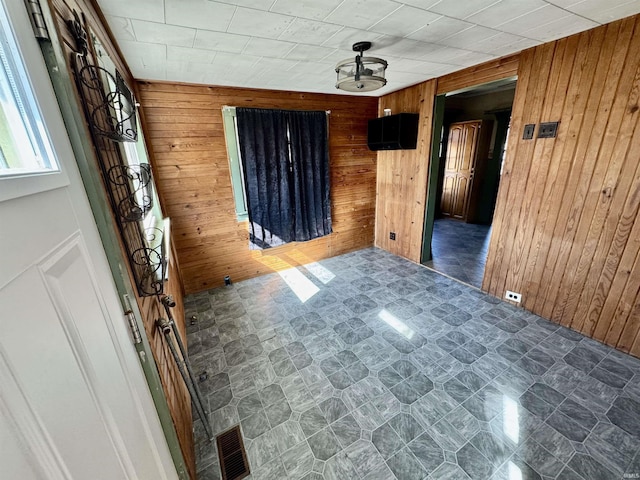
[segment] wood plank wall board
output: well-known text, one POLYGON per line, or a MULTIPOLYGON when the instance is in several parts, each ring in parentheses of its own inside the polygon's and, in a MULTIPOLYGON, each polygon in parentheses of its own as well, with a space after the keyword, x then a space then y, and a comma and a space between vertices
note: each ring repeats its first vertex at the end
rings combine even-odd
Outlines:
POLYGON ((140 98, 152 161, 164 209, 171 218, 176 241, 177 255, 187 294, 221 286, 226 275, 238 281, 373 245, 374 236, 376 171, 376 154, 367 149, 367 120, 377 116, 378 98, 263 90, 139 81, 140 98), (222 121, 222 109, 224 105, 233 106, 303 110, 331 110, 329 135, 333 234, 304 243, 294 243, 262 252, 249 250, 248 223, 237 221, 233 199, 226 144, 222 121))
POLYGON ((504 57, 467 68, 441 77, 437 79, 437 87, 436 94, 438 95, 456 91, 465 88, 515 76, 518 70, 519 57, 519 53, 515 53, 504 57))
MULTIPOLYGON (((164 308, 156 297, 140 297, 136 295, 135 299, 142 317, 143 325, 151 347, 186 465, 192 479, 196 478, 195 457, 192 430, 191 404, 190 397, 171 354, 164 341, 163 337, 155 327, 155 320, 166 315, 164 308)), ((92 0, 50 0, 51 10, 55 16, 57 30, 63 49, 68 56, 67 60, 71 78, 73 78, 73 71, 70 64, 71 53, 77 49, 74 37, 70 34, 65 20, 73 18, 72 10, 84 14, 91 29, 101 39, 103 46, 129 86, 135 90, 136 83, 110 34, 109 28, 103 21, 102 15, 92 0)), ((183 302, 183 287, 175 253, 169 267, 169 280, 165 288, 165 292, 172 295, 177 304, 172 313, 183 339, 186 339, 186 329, 183 302)), ((135 284, 134 277, 127 263, 126 267, 133 286, 135 284)), ((123 242, 119 238, 123 256, 127 256, 123 242)), ((79 108, 81 108, 81 100, 76 90, 79 108)), ((115 226, 115 219, 111 211, 109 215, 115 226)), ((90 137, 88 126, 86 125, 86 135, 90 137)), ((96 162, 95 168, 99 169, 96 162)))
MULTIPOLYGON (((526 174, 516 176, 511 178, 513 185, 510 189, 506 202, 514 207, 501 213, 500 218, 505 225, 504 229, 514 233, 507 242, 503 242, 501 258, 513 258, 514 265, 501 263, 499 270, 502 276, 506 276, 506 270, 508 266, 519 272, 521 259, 517 254, 523 251, 526 240, 524 236, 525 228, 518 229, 518 221, 520 217, 533 214, 534 210, 531 205, 532 199, 536 198, 536 182, 539 173, 540 163, 536 161, 526 174)), ((547 89, 550 84, 549 80, 551 73, 551 61, 556 44, 545 44, 544 48, 538 49, 534 53, 532 71, 539 73, 534 82, 530 82, 523 110, 523 115, 532 117, 543 116, 543 104, 542 100, 547 94, 547 89)), ((521 143, 516 143, 512 153, 513 162, 511 172, 522 170, 522 165, 529 165, 536 154, 539 154, 538 142, 529 141, 521 143)), ((517 123, 512 120, 512 138, 522 130, 517 123)))
POLYGON ((506 289, 522 292, 524 308, 636 356, 640 356, 640 219, 640 167, 637 159, 640 148, 640 17, 634 16, 521 52, 509 145, 501 182, 483 287, 492 294, 502 298, 506 289), (521 133, 525 124, 560 120, 557 138, 522 140, 521 133))
POLYGON ((436 82, 432 80, 389 94, 380 98, 378 114, 382 116, 384 109, 389 108, 395 113, 419 113, 418 141, 416 150, 404 150, 378 151, 377 179, 376 228, 375 242, 376 246, 419 263, 421 255, 427 180, 429 169, 429 157, 431 150, 431 135, 436 86, 436 82), (389 232, 396 232, 396 240, 390 240, 389 232))

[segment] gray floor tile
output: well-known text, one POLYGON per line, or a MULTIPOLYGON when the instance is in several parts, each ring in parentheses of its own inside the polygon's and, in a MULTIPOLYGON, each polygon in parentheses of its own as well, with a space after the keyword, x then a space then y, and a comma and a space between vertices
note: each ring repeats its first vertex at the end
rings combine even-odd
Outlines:
POLYGON ((417 420, 407 413, 400 413, 394 417, 388 422, 405 443, 409 443, 421 433, 422 433, 423 429, 417 420))
POLYGON ((444 463, 433 472, 429 478, 435 480, 467 480, 470 478, 465 471, 460 468, 457 464, 446 462, 448 463, 444 463))
POLYGON ((325 480, 335 480, 354 479, 359 477, 357 471, 343 450, 328 460, 325 465, 324 474, 325 480))
POLYGON ((331 428, 343 449, 347 447, 356 441, 361 438, 361 427, 352 415, 347 415, 331 424, 331 428))
POLYGON ((421 480, 426 476, 427 472, 423 465, 419 462, 408 448, 404 448, 387 460, 387 464, 398 480, 421 480))
POLYGON ((475 446, 470 443, 466 443, 456 454, 458 463, 471 479, 476 480, 487 480, 492 476, 494 469, 490 462, 477 450, 475 446))
POLYGON ((570 440, 578 442, 583 442, 589 433, 589 431, 569 417, 559 411, 555 411, 546 421, 548 424, 570 440))
POLYGON ((259 468, 273 459, 278 457, 279 453, 274 431, 272 429, 254 440, 248 450, 250 466, 253 469, 259 468))
POLYGON ((338 452, 341 448, 336 437, 330 428, 327 427, 308 438, 309 445, 315 457, 320 460, 326 461, 338 452))
POLYGON ((571 460, 568 465, 570 467, 577 473, 584 477, 586 479, 603 479, 614 478, 615 476, 612 472, 602 465, 596 460, 588 455, 576 454, 571 460))
MULTIPOLYGON (((252 468, 252 479, 378 479, 405 478, 466 480, 473 478, 540 480, 586 480, 640 473, 640 361, 496 299, 373 247, 319 262, 336 276, 328 283, 317 282, 308 268, 298 268, 320 288, 304 305, 277 273, 185 298, 185 311, 199 316, 198 324, 187 327, 193 370, 209 374, 200 386, 207 400, 214 435, 240 423, 252 468), (380 318, 383 308, 414 332, 409 339, 380 318)), ((199 480, 221 478, 216 454, 205 440, 202 424, 193 425, 199 480)), ((471 265, 484 255, 462 251, 450 257, 441 257, 437 266, 448 266, 468 280, 481 278, 481 269, 471 265)), ((453 234, 445 242, 457 242, 453 234)))
POLYGON ((385 459, 390 457, 397 451, 403 447, 404 443, 400 437, 391 426, 388 422, 372 432, 372 441, 377 449, 385 459))
POLYGON ((349 446, 345 451, 349 459, 361 476, 366 476, 381 468, 384 464, 384 459, 371 442, 361 439, 349 446))
POLYGON ((271 428, 265 414, 262 410, 246 418, 241 421, 243 434, 248 438, 253 439, 261 435, 267 431, 271 428))
POLYGON ((329 425, 328 424, 321 411, 318 407, 312 407, 312 408, 302 413, 299 420, 300 425, 304 433, 308 437, 314 434, 323 428, 329 425))
POLYGON ((279 425, 273 429, 274 435, 278 449, 281 454, 288 450, 299 443, 305 440, 305 435, 297 421, 290 420, 279 425))
POLYGON ((411 451, 417 459, 423 466, 428 473, 434 472, 444 461, 444 454, 443 450, 438 443, 425 432, 421 435, 409 443, 408 446, 411 451))
POLYGON ((411 404, 422 396, 412 388, 409 382, 406 380, 390 388, 391 393, 403 404, 411 404))
POLYGON ((470 442, 488 460, 496 467, 498 467, 504 463, 511 455, 512 451, 509 445, 490 432, 480 431, 470 442))
POLYGON ((560 473, 564 466, 564 463, 543 447, 532 439, 529 439, 522 443, 517 452, 519 456, 539 474, 546 477, 554 477, 560 473))
POLYGON ((282 462, 289 476, 295 478, 300 478, 306 473, 311 472, 314 461, 314 456, 307 442, 302 442, 287 451, 281 456, 282 462))
POLYGON ((263 406, 261 402, 260 397, 256 392, 241 399, 238 403, 237 407, 239 416, 241 420, 251 416, 258 412, 262 410, 263 406))
POLYGON ((271 426, 273 428, 288 420, 291 417, 292 411, 287 401, 282 401, 282 402, 273 404, 265 408, 265 412, 271 426))

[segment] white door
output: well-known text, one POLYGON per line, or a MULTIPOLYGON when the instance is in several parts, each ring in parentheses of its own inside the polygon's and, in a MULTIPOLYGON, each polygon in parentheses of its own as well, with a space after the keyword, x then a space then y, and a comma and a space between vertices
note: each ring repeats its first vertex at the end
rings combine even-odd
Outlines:
MULTIPOLYGON (((54 479, 77 480, 149 480, 178 478, 140 365, 130 338, 113 281, 41 55, 22 1, 0 0, 0 9, 5 22, 0 31, 7 35, 8 20, 29 78, 24 93, 32 89, 60 172, 15 176, 8 175, 7 164, 16 153, 3 146, 4 172, 0 169, 0 480, 54 479)), ((4 56, 12 47, 3 39, 4 56)), ((6 96, 0 93, 3 108, 7 109, 6 96)), ((0 141, 8 135, 5 129, 0 129, 0 141)), ((25 145, 17 141, 18 155, 25 145)), ((12 82, 5 74, 5 87, 12 82)), ((11 112, 5 112, 5 127, 11 112)), ((9 120, 9 129, 18 125, 9 120)))

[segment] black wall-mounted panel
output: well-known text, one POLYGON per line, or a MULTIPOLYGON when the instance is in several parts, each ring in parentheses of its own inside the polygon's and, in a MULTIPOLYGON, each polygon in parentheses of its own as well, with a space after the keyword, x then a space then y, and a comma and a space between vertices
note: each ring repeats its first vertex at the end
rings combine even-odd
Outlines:
POLYGON ((415 149, 417 144, 417 137, 419 118, 419 114, 409 113, 401 113, 396 115, 386 116, 370 120, 368 121, 368 145, 371 150, 375 151, 382 150, 415 149))
POLYGON ((557 134, 557 130, 559 122, 548 122, 544 123, 540 123, 538 134, 538 138, 555 138, 557 134))
POLYGON ((535 124, 526 124, 524 128, 523 137, 521 137, 525 140, 533 139, 535 128, 535 124))

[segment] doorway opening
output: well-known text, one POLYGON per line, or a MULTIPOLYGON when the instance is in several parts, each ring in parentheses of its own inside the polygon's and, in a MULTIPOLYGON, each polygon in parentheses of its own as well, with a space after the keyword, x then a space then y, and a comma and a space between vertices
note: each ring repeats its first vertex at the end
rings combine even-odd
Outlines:
POLYGON ((437 96, 434 120, 434 131, 424 235, 422 263, 431 268, 470 285, 481 288, 491 232, 491 228, 504 157, 506 150, 510 119, 517 79, 512 77, 437 96))

